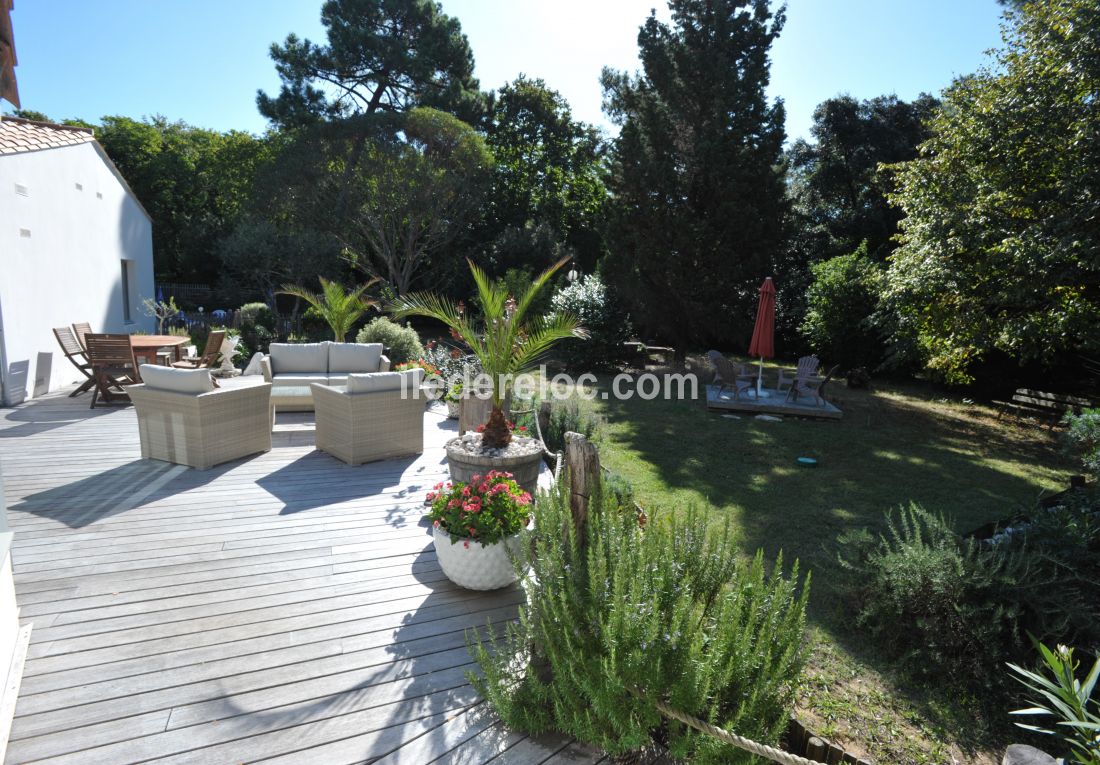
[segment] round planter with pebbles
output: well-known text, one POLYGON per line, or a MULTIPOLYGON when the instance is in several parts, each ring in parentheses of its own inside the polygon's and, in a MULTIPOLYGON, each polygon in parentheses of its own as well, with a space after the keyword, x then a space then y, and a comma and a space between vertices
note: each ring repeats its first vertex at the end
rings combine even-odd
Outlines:
POLYGON ((446 447, 450 476, 453 482, 468 483, 474 474, 483 475, 494 470, 511 473, 518 484, 533 496, 536 492, 543 451, 542 443, 537 439, 526 437, 514 437, 509 445, 501 449, 484 449, 481 443, 482 437, 480 433, 468 433, 447 442, 446 447))

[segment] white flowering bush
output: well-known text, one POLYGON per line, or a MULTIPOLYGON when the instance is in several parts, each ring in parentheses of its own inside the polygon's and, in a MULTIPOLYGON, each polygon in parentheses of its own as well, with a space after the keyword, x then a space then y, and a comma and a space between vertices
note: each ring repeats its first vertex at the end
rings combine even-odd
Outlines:
POLYGON ((629 316, 621 308, 611 291, 598 275, 593 274, 585 276, 554 294, 551 300, 552 313, 570 313, 578 317, 582 326, 590 332, 588 339, 572 339, 564 341, 560 347, 560 357, 570 368, 584 371, 611 368, 624 359, 624 342, 630 339, 632 332, 629 316))

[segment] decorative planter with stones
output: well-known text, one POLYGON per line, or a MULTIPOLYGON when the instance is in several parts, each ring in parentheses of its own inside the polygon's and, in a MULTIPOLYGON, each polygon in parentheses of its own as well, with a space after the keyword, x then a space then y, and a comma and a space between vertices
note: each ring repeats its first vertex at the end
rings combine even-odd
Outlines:
POLYGON ((494 470, 511 473, 518 484, 533 496, 536 492, 543 451, 542 443, 537 439, 526 437, 514 437, 509 445, 501 449, 484 449, 481 444, 482 436, 478 433, 467 433, 446 443, 446 448, 450 477, 453 482, 469 483, 473 475, 483 475, 494 470))
POLYGON ((512 584, 518 577, 512 563, 512 557, 520 554, 523 532, 510 536, 497 543, 486 545, 476 541, 460 539, 452 542, 450 533, 437 526, 433 531, 433 539, 438 561, 445 575, 453 582, 461 587, 474 590, 493 590, 512 584))

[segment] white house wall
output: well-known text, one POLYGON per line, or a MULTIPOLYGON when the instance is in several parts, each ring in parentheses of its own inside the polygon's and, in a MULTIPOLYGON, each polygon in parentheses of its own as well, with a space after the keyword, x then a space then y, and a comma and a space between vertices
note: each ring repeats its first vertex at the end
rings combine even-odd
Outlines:
POLYGON ((101 155, 96 145, 90 143, 0 156, 0 342, 5 366, 3 404, 10 405, 83 378, 61 353, 51 329, 87 320, 96 332, 152 331, 154 321, 140 313, 141 299, 153 296, 154 284, 151 229, 149 218, 101 155), (130 321, 124 319, 121 260, 131 260, 130 321))

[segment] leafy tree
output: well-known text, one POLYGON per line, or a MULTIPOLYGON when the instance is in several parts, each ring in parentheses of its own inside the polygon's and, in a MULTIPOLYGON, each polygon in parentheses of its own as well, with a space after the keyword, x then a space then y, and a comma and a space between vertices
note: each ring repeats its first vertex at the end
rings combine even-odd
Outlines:
POLYGON ((883 360, 883 341, 873 319, 881 292, 884 268, 869 257, 865 241, 854 253, 819 262, 811 266, 813 281, 807 292, 807 311, 800 330, 815 351, 830 363, 839 363, 844 371, 860 366, 873 368, 883 360))
POLYGON ((458 21, 442 13, 440 5, 432 0, 327 0, 322 7, 321 20, 326 31, 327 45, 319 45, 290 33, 282 45, 272 44, 270 53, 282 82, 279 94, 275 98, 261 91, 256 100, 261 113, 279 127, 297 127, 323 120, 333 121, 384 111, 403 111, 422 104, 449 111, 468 121, 477 121, 483 111, 483 98, 473 74, 474 58, 458 21))
POLYGON ((491 95, 486 140, 496 159, 485 224, 489 237, 494 238, 493 255, 497 269, 518 268, 541 269, 558 259, 565 249, 574 252, 585 270, 592 270, 602 252, 602 215, 607 193, 602 181, 602 145, 598 129, 573 119, 568 102, 541 79, 532 80, 522 75, 491 95))
POLYGON ((219 242, 216 251, 220 264, 219 294, 228 304, 241 305, 253 301, 274 304, 274 293, 282 283, 304 283, 320 275, 335 278, 348 271, 340 256, 342 248, 333 236, 314 230, 297 228, 292 225, 280 225, 267 219, 249 216, 245 218, 219 242))
POLYGON ((926 124, 939 105, 939 101, 925 93, 912 102, 901 101, 894 95, 860 101, 846 95, 826 100, 815 109, 811 131, 814 141, 797 140, 788 153, 796 212, 800 215, 803 255, 814 261, 849 253, 866 241, 869 256, 882 260, 893 250, 901 211, 889 204, 887 194, 893 190, 891 173, 880 169, 880 163, 896 163, 916 158, 918 145, 931 136, 926 124))
POLYGON ((338 222, 339 235, 353 263, 368 273, 385 281, 397 295, 405 295, 432 268, 436 277, 450 272, 441 262, 448 246, 479 209, 494 161, 482 138, 470 126, 443 112, 421 106, 402 116, 400 137, 374 143, 356 174, 352 191, 352 207, 346 221, 338 222))
POLYGON ((605 270, 609 280, 621 285, 636 321, 653 334, 670 339, 680 351, 689 345, 729 339, 731 332, 740 329, 747 344, 759 282, 771 272, 775 254, 783 248, 788 206, 781 167, 784 114, 782 102, 769 103, 764 92, 769 78, 768 50, 785 23, 784 9, 772 13, 766 0, 670 0, 672 25, 661 23, 653 13, 641 28, 638 39, 643 71, 635 77, 605 69, 602 76, 606 110, 622 130, 613 147, 609 186, 614 198, 610 224, 610 254, 605 270))
POLYGON ((895 251, 888 271, 887 306, 894 322, 893 341, 899 359, 912 353, 949 381, 969 382, 975 363, 999 353, 1023 362, 1054 363, 1061 358, 1100 349, 1100 227, 1097 223, 1100 174, 1100 7, 1092 0, 1051 0, 1026 4, 1019 13, 1009 13, 995 65, 956 81, 944 94, 944 107, 932 121, 933 137, 921 147, 921 157, 897 168, 898 191, 890 198, 907 214, 901 225, 901 246, 895 251))
POLYGON ((219 260, 214 255, 219 242, 235 227, 248 200, 256 172, 268 160, 268 148, 264 140, 238 130, 224 133, 192 127, 182 122, 170 123, 162 117, 141 121, 119 116, 107 116, 96 129, 96 136, 153 219, 153 246, 157 279, 215 283, 219 276, 219 260))
POLYGON ((374 285, 374 280, 347 291, 342 284, 319 277, 322 288, 321 293, 315 293, 296 285, 284 285, 280 292, 303 300, 331 327, 336 342, 344 342, 348 333, 357 320, 372 306, 378 306, 377 302, 364 296, 365 291, 374 285))

